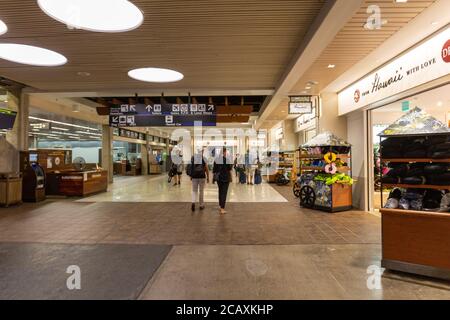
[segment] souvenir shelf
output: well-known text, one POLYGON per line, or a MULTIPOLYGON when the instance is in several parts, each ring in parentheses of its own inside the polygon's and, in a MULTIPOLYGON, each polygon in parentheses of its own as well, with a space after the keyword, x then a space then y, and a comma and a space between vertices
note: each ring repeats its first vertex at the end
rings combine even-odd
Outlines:
POLYGON ((295 151, 280 151, 278 154, 278 164, 277 173, 268 176, 268 181, 271 183, 275 183, 277 178, 278 174, 282 174, 284 172, 288 172, 291 177, 291 181, 295 175, 295 168, 294 164, 295 160, 295 151))
MULTIPOLYGON (((382 266, 388 269, 450 280, 450 212, 439 212, 442 208, 427 208, 430 204, 437 202, 433 198, 427 198, 427 194, 436 194, 436 189, 442 193, 450 191, 450 184, 442 181, 447 174, 426 174, 425 166, 435 164, 450 164, 450 159, 446 157, 432 157, 430 153, 437 148, 432 141, 450 141, 450 132, 447 126, 416 108, 401 118, 380 134, 380 142, 382 138, 397 139, 398 146, 391 146, 387 143, 381 143, 380 156, 382 169, 386 167, 407 166, 402 177, 406 177, 412 168, 423 171, 424 180, 425 184, 418 184, 404 183, 400 176, 398 183, 383 183, 384 177, 390 177, 388 172, 381 179, 382 249, 382 266), (398 188, 400 197, 408 206, 402 205, 405 209, 394 208, 390 204, 387 209, 383 201, 383 192, 384 188, 393 189, 398 188), (403 157, 392 153, 403 152, 401 146, 407 146, 410 150, 415 145, 410 141, 417 141, 417 147, 422 140, 423 148, 427 150, 427 156, 423 156, 423 151, 419 152, 416 157, 407 154, 403 157), (420 201, 412 205, 411 194, 420 194, 420 201), (426 181, 434 176, 433 184, 426 181)), ((391 199, 395 199, 393 194, 391 199)))
POLYGON ((315 179, 326 174, 326 167, 329 163, 325 162, 325 155, 330 152, 336 154, 336 159, 332 162, 335 167, 336 173, 343 173, 347 176, 351 177, 351 146, 346 142, 338 138, 328 131, 315 137, 311 141, 299 147, 298 154, 298 159, 299 177, 293 188, 294 194, 300 198, 300 206, 330 212, 335 212, 344 211, 352 209, 352 188, 351 184, 345 183, 334 183, 328 186, 325 181, 319 181, 315 179))

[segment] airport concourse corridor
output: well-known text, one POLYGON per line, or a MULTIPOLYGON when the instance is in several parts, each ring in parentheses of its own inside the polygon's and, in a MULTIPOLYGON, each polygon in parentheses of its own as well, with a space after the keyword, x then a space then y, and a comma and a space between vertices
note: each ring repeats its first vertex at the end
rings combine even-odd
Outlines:
POLYGON ((3 258, 0 262, 1 298, 10 299, 293 299, 450 299, 450 289, 448 284, 405 275, 386 272, 382 278, 380 290, 367 290, 367 268, 372 265, 379 265, 381 256, 380 235, 380 218, 358 210, 332 214, 301 208, 290 187, 279 187, 264 183, 258 186, 232 185, 226 215, 218 215, 216 186, 211 184, 206 191, 207 201, 205 210, 190 211, 190 182, 185 176, 181 186, 168 185, 166 176, 126 177, 117 179, 107 194, 94 196, 82 200, 52 198, 38 204, 27 204, 2 210, 0 217, 0 253, 3 258), (58 284, 66 280, 65 267, 71 264, 79 265, 85 275, 83 291, 62 291, 58 284), (120 198, 124 189, 128 191, 129 197, 120 198))

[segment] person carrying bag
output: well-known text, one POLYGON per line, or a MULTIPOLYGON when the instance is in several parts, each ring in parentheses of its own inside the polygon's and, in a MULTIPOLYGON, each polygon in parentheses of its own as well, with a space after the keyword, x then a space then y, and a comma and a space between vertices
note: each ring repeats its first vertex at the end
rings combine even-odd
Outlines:
POLYGON ((192 157, 191 162, 186 168, 187 174, 191 177, 192 185, 192 201, 191 210, 195 212, 195 205, 198 198, 199 200, 200 210, 203 210, 205 208, 204 201, 204 194, 205 182, 209 183, 209 172, 207 164, 201 152, 199 152, 192 157))

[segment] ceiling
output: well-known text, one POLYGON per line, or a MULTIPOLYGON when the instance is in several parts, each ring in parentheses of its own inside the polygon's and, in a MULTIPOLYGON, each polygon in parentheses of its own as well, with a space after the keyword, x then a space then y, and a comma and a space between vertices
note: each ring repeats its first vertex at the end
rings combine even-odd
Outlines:
POLYGON ((15 0, 2 0, 0 4, 0 17, 9 27, 9 32, 0 37, 2 43, 19 43, 40 46, 62 53, 70 60, 65 66, 50 68, 24 66, 0 60, 0 75, 41 90, 66 92, 134 89, 168 89, 247 90, 258 89, 265 90, 274 88, 311 25, 326 1, 322 0, 197 0, 193 1, 175 0, 132 0, 145 14, 144 24, 138 29, 124 33, 108 34, 69 29, 64 25, 50 18, 41 11, 34 0, 19 1, 15 0), (171 84, 149 84, 130 79, 126 74, 130 69, 149 66, 175 69, 185 74, 183 81, 171 84), (79 72, 91 74, 80 77, 79 72))
MULTIPOLYGON (((299 94, 313 95, 319 93, 332 82, 361 60, 368 55, 399 30, 404 27, 422 12, 433 4, 437 0, 410 0, 406 3, 396 3, 392 0, 364 0, 360 8, 336 35, 334 39, 300 78, 288 94, 294 95, 299 94), (368 30, 363 27, 370 15, 367 12, 367 8, 371 5, 378 5, 381 10, 381 19, 387 21, 380 30, 368 30), (328 64, 334 64, 336 68, 332 69, 328 68, 328 64), (308 86, 312 88, 309 90, 304 89, 308 86), (311 80, 317 84, 310 84, 311 80)), ((270 128, 276 123, 287 118, 287 108, 289 100, 286 94, 278 105, 270 114, 264 122, 263 128, 270 128)), ((385 61, 380 61, 380 64, 385 61)))

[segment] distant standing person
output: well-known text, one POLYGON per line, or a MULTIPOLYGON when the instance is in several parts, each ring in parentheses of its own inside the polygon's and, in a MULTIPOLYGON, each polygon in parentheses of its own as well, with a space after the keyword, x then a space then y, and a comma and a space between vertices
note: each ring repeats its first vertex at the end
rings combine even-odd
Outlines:
POLYGON ((191 160, 190 169, 190 173, 192 184, 192 205, 191 207, 192 211, 195 211, 195 205, 198 198, 199 200, 200 210, 203 210, 205 208, 204 201, 204 194, 205 182, 209 184, 209 171, 207 163, 201 151, 193 156, 191 160))
POLYGON ((214 163, 213 171, 214 177, 214 181, 217 182, 219 194, 219 198, 220 214, 226 214, 225 208, 227 196, 229 185, 232 180, 231 169, 232 171, 233 165, 232 160, 228 158, 227 153, 227 149, 223 147, 222 154, 217 157, 214 163))

